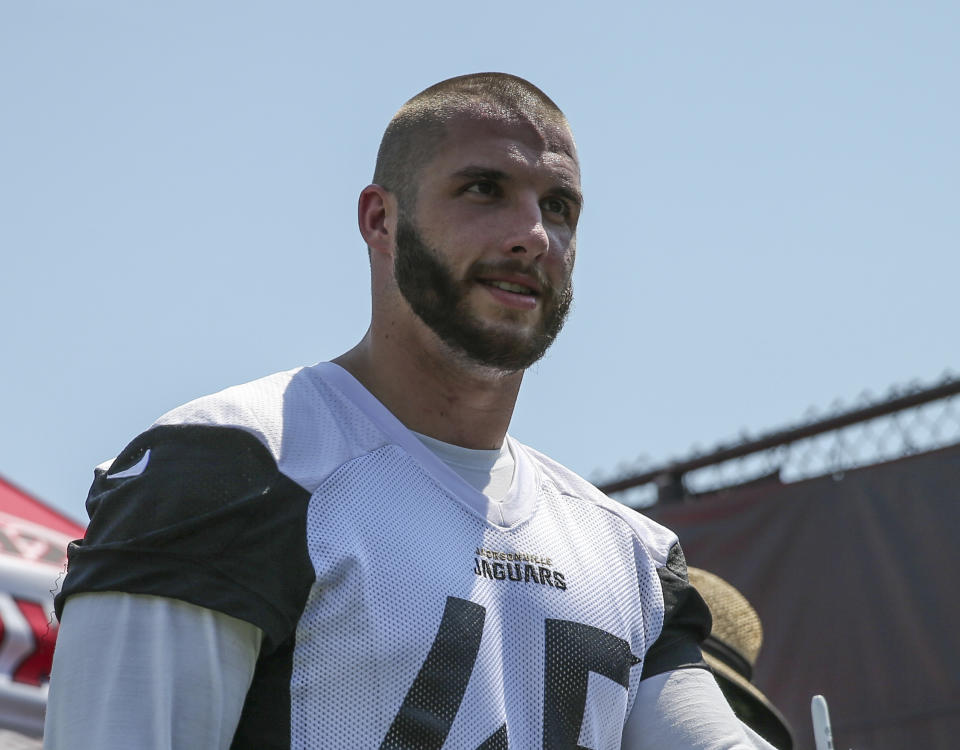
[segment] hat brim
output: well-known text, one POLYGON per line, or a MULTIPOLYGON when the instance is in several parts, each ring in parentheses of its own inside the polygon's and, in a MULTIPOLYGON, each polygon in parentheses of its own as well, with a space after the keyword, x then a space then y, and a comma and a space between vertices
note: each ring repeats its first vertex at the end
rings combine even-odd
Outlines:
POLYGON ((724 694, 738 718, 753 729, 779 750, 792 750, 794 743, 788 723, 783 716, 758 688, 748 681, 739 673, 717 658, 704 651, 704 658, 713 672, 724 694))

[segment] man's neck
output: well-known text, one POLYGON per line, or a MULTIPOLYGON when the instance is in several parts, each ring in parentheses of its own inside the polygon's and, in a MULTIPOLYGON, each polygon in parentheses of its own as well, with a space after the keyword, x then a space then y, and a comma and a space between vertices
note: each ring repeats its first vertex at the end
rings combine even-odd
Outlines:
POLYGON ((377 336, 372 329, 358 345, 333 361, 356 378, 408 428, 445 442, 469 448, 488 449, 499 448, 502 444, 513 412, 523 373, 497 373, 462 363, 448 353, 428 350, 388 336, 377 336))

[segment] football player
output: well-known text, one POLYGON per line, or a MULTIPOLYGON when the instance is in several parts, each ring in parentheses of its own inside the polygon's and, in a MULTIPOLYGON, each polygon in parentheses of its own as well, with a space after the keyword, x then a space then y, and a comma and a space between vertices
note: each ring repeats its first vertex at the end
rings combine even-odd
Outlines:
POLYGON ((61 625, 49 697, 45 746, 59 748, 334 748, 485 749, 747 748, 766 745, 736 720, 703 659, 699 645, 710 630, 710 613, 688 580, 676 535, 607 497, 571 471, 507 434, 524 370, 545 354, 570 309, 577 228, 582 206, 580 167, 571 128, 560 109, 538 87, 512 75, 485 73, 443 80, 409 100, 387 125, 372 181, 359 195, 358 219, 371 267, 372 311, 368 332, 354 348, 331 361, 283 372, 191 402, 165 415, 97 471, 88 501, 90 524, 85 538, 71 545, 69 570, 56 603, 61 625))

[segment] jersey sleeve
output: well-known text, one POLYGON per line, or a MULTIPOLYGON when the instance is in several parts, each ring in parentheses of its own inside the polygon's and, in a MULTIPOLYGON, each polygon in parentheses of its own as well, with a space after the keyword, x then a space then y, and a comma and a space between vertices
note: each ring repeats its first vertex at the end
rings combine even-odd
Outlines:
POLYGON ((659 750, 663 748, 683 748, 689 750, 777 750, 736 718, 711 674, 700 670, 683 670, 663 673, 641 683, 633 708, 625 723, 621 746, 622 750, 659 750))
POLYGON ((264 632, 264 649, 268 652, 290 637, 314 578, 304 540, 308 491, 281 473, 273 456, 253 433, 234 427, 189 424, 156 426, 138 437, 106 468, 98 468, 86 503, 90 521, 85 537, 68 547, 68 571, 54 605, 59 618, 67 598, 75 593, 114 591, 170 597, 236 617, 257 626, 264 632))
POLYGON ((712 617, 708 606, 689 581, 685 559, 679 543, 674 543, 670 549, 665 564, 657 569, 663 594, 664 606, 664 619, 661 633, 646 654, 641 679, 678 669, 691 668, 710 669, 703 658, 700 645, 709 634, 712 626, 712 617))
POLYGON ((44 740, 46 750, 73 750, 79 747, 101 750, 164 750, 197 747, 207 750, 227 750, 231 745, 257 661, 261 638, 260 630, 246 622, 174 599, 116 593, 91 593, 71 597, 65 606, 65 623, 59 634, 47 704, 44 740))

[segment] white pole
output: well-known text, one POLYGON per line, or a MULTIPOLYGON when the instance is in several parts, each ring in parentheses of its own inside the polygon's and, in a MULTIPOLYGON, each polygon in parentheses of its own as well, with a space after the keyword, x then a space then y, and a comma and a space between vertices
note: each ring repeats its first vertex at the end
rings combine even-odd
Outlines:
POLYGON ((816 750, 834 750, 830 720, 828 707, 825 698, 821 695, 816 695, 812 697, 811 710, 816 748, 816 750))

